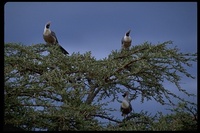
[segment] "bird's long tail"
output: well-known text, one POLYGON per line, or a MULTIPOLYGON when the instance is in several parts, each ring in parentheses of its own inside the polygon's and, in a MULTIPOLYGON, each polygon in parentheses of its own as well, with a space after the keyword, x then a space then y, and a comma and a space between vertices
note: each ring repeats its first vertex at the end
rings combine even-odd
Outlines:
POLYGON ((62 53, 66 55, 67 54, 69 54, 63 47, 59 45, 60 49, 61 49, 62 53))

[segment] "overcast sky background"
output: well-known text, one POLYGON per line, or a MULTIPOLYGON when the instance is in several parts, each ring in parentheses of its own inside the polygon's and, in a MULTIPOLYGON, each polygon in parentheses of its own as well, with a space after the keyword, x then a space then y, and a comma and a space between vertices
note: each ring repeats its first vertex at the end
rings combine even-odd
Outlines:
MULTIPOLYGON (((173 46, 177 46, 183 52, 190 52, 192 53, 197 52, 197 2, 7 2, 4 7, 4 22, 5 26, 4 33, 4 42, 19 42, 26 45, 45 43, 42 36, 45 24, 49 21, 51 21, 51 28, 56 34, 59 42, 70 54, 74 52, 84 53, 91 50, 93 56, 97 59, 101 59, 108 56, 112 50, 121 49, 121 39, 127 30, 131 29, 132 45, 138 45, 143 43, 146 41, 150 42, 154 44, 170 40, 174 42, 173 46)), ((132 105, 135 111, 138 112, 143 109, 152 112, 163 111, 164 107, 156 104, 152 101, 141 104, 139 99, 136 101, 131 101, 132 105)), ((182 86, 188 90, 188 92, 197 94, 197 79, 189 79, 184 77, 182 81, 182 86)), ((192 68, 187 68, 190 73, 196 77, 197 77, 197 63, 192 63, 194 64, 192 68)), ((113 103, 113 108, 119 108, 120 104, 118 103, 113 103)), ((175 89, 174 86, 167 83, 166 87, 175 89)), ((197 98, 189 98, 183 95, 186 98, 196 102, 197 98)), ((116 115, 121 115, 121 112, 116 112, 116 115)))

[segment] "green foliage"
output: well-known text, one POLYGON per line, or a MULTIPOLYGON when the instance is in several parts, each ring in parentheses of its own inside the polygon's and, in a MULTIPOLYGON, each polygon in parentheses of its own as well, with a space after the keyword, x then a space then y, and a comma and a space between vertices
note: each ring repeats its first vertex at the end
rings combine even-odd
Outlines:
MULTIPOLYGON (((170 48, 167 46, 173 43, 169 41, 154 45, 147 42, 143 44, 134 46, 129 50, 118 50, 112 51, 105 59, 96 60, 89 51, 83 54, 77 53, 73 53, 70 55, 63 55, 57 46, 48 47, 42 44, 27 46, 21 44, 9 43, 5 43, 4 64, 4 78, 5 84, 4 88, 5 102, 5 123, 19 126, 27 130, 49 130, 53 131, 84 130, 185 130, 186 123, 191 117, 191 113, 178 113, 167 116, 160 116, 157 123, 156 119, 144 113, 133 113, 127 118, 121 121, 107 112, 114 110, 106 106, 109 103, 119 101, 118 94, 130 90, 131 100, 141 97, 141 101, 153 99, 162 104, 174 104, 171 98, 175 98, 186 104, 194 104, 182 98, 168 90, 163 84, 166 81, 170 82, 176 86, 179 91, 189 96, 194 96, 194 94, 190 94, 184 89, 180 85, 181 78, 180 73, 190 78, 194 78, 191 74, 187 72, 185 67, 192 67, 191 62, 195 62, 197 54, 186 53, 182 53, 176 48, 170 48), (101 125, 97 117, 104 118, 117 124, 110 124, 105 127, 101 125), (111 98, 109 102, 104 102, 106 98, 111 98), (172 129, 172 125, 168 125, 168 121, 174 124, 172 129), (182 120, 182 114, 186 118, 182 120), (162 123, 167 126, 159 124, 162 123), (178 119, 176 122, 174 119, 178 119)), ((194 119, 192 123, 189 127, 196 125, 194 119)))
POLYGON ((192 105, 189 109, 188 106, 186 103, 179 103, 178 107, 175 108, 170 111, 174 112, 171 114, 163 115, 162 112, 158 112, 155 116, 152 116, 146 112, 141 111, 140 113, 135 113, 125 119, 122 123, 114 125, 108 125, 106 129, 106 130, 111 131, 156 131, 196 131, 197 129, 197 113, 196 115, 197 110, 192 105), (180 104, 184 104, 185 105, 184 107, 180 106, 180 104))

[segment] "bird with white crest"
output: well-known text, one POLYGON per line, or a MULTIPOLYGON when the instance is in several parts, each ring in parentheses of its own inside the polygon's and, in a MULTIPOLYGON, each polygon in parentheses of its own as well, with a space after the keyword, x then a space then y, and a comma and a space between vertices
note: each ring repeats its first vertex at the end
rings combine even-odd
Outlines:
POLYGON ((50 26, 51 22, 50 21, 45 25, 43 34, 43 38, 45 41, 46 42, 49 44, 54 45, 58 45, 60 48, 62 52, 62 53, 67 54, 69 54, 62 46, 58 44, 58 40, 56 36, 55 32, 54 32, 50 30, 50 26))
POLYGON ((122 49, 129 49, 131 45, 132 39, 130 36, 130 34, 131 30, 130 30, 126 32, 124 36, 121 40, 122 45, 122 49))
POLYGON ((128 98, 129 94, 128 90, 127 92, 126 92, 122 95, 124 98, 122 101, 121 106, 121 108, 122 116, 126 117, 124 116, 128 115, 132 110, 132 107, 130 102, 128 98))

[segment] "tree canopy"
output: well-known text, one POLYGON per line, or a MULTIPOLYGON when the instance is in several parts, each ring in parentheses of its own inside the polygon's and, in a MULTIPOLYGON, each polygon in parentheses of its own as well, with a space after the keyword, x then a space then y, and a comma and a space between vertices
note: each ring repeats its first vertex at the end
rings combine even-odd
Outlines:
POLYGON ((48 47, 44 44, 39 44, 28 46, 17 43, 8 43, 4 44, 4 80, 5 84, 4 89, 4 124, 12 124, 25 130, 43 130, 56 131, 79 130, 185 130, 184 122, 192 121, 187 129, 196 129, 195 103, 186 100, 171 91, 163 85, 164 81, 175 85, 177 90, 189 96, 196 96, 187 92, 187 88, 182 88, 180 82, 183 76, 194 79, 195 77, 188 73, 186 67, 192 67, 192 63, 197 61, 197 53, 182 53, 177 47, 172 45, 172 41, 168 41, 163 43, 153 44, 148 42, 138 45, 133 46, 128 50, 113 50, 107 57, 97 60, 90 51, 83 54, 76 52, 69 55, 64 55, 57 46, 48 47), (176 111, 176 113, 169 116, 164 116, 161 112, 158 116, 152 117, 142 111, 139 113, 133 112, 122 121, 108 112, 115 110, 111 107, 107 107, 108 103, 119 102, 119 108, 121 97, 118 96, 126 91, 130 92, 130 100, 134 100, 141 97, 141 103, 145 100, 154 100, 163 105, 176 105, 171 98, 175 98, 185 105, 180 108, 187 108, 187 111, 176 111), (114 122, 102 127, 100 120, 95 119, 99 117, 114 122), (168 126, 161 126, 160 122, 168 126), (105 102, 106 98, 112 99, 105 102), (172 127, 174 123, 178 126, 172 127), (194 108, 189 108, 189 106, 194 106, 194 108))

